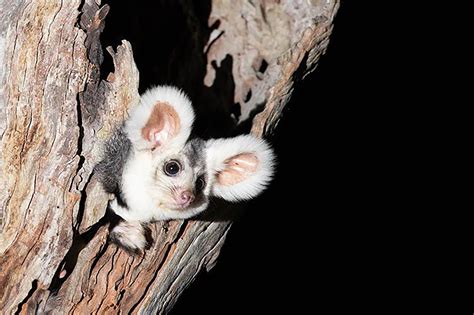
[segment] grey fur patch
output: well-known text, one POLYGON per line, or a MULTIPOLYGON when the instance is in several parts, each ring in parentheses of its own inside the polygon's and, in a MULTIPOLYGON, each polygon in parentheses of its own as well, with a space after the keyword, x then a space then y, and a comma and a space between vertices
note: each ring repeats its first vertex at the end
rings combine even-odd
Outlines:
POLYGON ((195 203, 198 203, 203 200, 203 192, 206 186, 209 181, 209 174, 207 174, 206 162, 205 151, 206 141, 200 138, 195 138, 188 141, 185 146, 183 152, 186 156, 195 174, 195 181, 194 185, 196 197, 195 203), (200 180, 203 180, 203 183, 200 183, 200 180))
POLYGON ((204 150, 206 142, 203 139, 199 138, 194 138, 186 143, 186 145, 183 151, 184 153, 187 157, 190 163, 193 168, 203 168, 205 167, 205 163, 204 150))
POLYGON ((110 139, 105 143, 104 154, 104 158, 96 165, 94 169, 99 178, 99 181, 103 184, 104 190, 115 195, 119 204, 124 207, 127 207, 126 202, 122 193, 121 185, 122 179, 122 175, 125 163, 129 158, 131 151, 131 147, 132 145, 125 132, 123 126, 115 131, 110 139))

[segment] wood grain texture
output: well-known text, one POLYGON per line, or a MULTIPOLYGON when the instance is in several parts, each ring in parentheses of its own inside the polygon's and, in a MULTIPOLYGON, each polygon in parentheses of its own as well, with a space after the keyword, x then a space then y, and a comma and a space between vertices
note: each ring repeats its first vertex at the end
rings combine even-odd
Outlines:
MULTIPOLYGON (((0 284, 3 289, 0 294, 0 304, 4 313, 14 313, 33 287, 47 287, 60 263, 72 242, 74 214, 77 210, 80 194, 75 185, 80 158, 77 147, 80 132, 76 99, 79 92, 84 88, 88 64, 84 43, 85 34, 73 26, 78 14, 78 2, 44 1, 24 1, 18 6, 6 33, 2 83, 5 102, 3 109, 6 125, 1 139, 2 181, 2 190, 0 194, 0 203, 3 210, 3 228, 0 237, 0 284)), ((0 11, 8 10, 8 3, 4 2, 0 11)))
MULTIPOLYGON (((101 157, 102 143, 127 114, 127 110, 137 103, 139 74, 133 59, 132 46, 124 40, 119 47, 106 49, 113 57, 115 70, 109 74, 100 74, 100 67, 104 57, 99 38, 109 9, 98 0, 40 1, 25 1, 0 0, 0 289, 0 313, 19 313, 165 313, 171 309, 180 295, 203 269, 209 270, 215 264, 232 222, 199 219, 156 223, 150 226, 154 244, 143 255, 131 256, 107 241, 109 224, 105 212, 109 196, 103 192, 93 173, 93 167, 101 157)), ((293 84, 313 69, 326 48, 339 0, 318 1, 288 0, 219 1, 214 0, 208 23, 214 29, 205 48, 208 68, 204 83, 209 86, 213 84, 216 66, 229 54, 234 60, 231 71, 235 86, 234 101, 242 106, 239 120, 243 121, 261 111, 254 120, 252 132, 260 136, 273 131, 283 108, 289 100, 293 84)))

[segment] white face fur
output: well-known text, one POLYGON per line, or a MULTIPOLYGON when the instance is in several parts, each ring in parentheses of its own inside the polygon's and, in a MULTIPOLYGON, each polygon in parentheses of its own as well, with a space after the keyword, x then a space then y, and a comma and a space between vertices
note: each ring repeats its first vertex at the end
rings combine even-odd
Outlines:
POLYGON ((153 167, 154 170, 152 184, 153 197, 159 209, 165 209, 180 212, 179 216, 191 216, 205 209, 209 202, 208 198, 211 190, 209 183, 209 177, 204 158, 206 142, 200 139, 195 139, 186 143, 185 147, 179 152, 175 154, 158 154, 153 167))
POLYGON ((172 87, 155 87, 142 95, 140 102, 132 111, 129 118, 125 123, 125 131, 132 145, 132 152, 125 165, 122 177, 121 188, 128 207, 119 206, 117 202, 112 202, 111 208, 127 222, 147 222, 155 220, 181 219, 191 217, 207 209, 210 195, 233 201, 246 200, 256 196, 265 189, 273 174, 273 151, 264 140, 248 135, 225 139, 213 139, 206 141, 198 138, 189 140, 194 114, 190 101, 182 92, 172 87))

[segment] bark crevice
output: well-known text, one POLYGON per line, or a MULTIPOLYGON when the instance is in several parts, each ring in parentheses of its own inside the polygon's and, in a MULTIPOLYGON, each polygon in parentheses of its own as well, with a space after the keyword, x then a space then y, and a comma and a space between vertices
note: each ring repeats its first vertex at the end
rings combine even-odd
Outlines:
POLYGON ((34 292, 37 290, 38 286, 38 280, 36 279, 32 281, 32 283, 31 288, 27 295, 18 305, 18 307, 15 313, 15 315, 17 315, 21 313, 24 305, 28 303, 29 299, 33 296, 34 292))

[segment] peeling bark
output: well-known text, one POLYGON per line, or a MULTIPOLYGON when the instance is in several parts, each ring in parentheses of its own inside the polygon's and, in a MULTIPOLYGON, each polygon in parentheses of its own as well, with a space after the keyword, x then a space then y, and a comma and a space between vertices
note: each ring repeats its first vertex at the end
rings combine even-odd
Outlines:
MULTIPOLYGON (((107 48, 114 61, 114 73, 100 73, 104 55, 99 40, 109 8, 98 0, 69 0, 20 1, 0 0, 0 289, 0 309, 2 313, 31 313, 51 311, 55 313, 165 313, 170 310, 180 295, 202 269, 210 269, 215 263, 232 222, 228 220, 216 220, 212 215, 185 221, 160 222, 150 225, 154 244, 142 256, 131 256, 107 241, 109 224, 106 209, 108 198, 93 175, 93 167, 101 157, 102 143, 126 116, 128 108, 137 103, 139 76, 130 44, 125 39, 117 49, 107 48)), ((208 21, 209 29, 194 29, 197 38, 207 40, 202 51, 206 72, 201 86, 220 100, 227 99, 217 82, 222 65, 230 55, 231 61, 227 78, 232 80, 231 100, 221 106, 239 106, 240 115, 232 118, 238 127, 252 122, 252 133, 261 136, 273 132, 281 112, 288 101, 294 84, 312 70, 327 46, 334 16, 339 5, 339 0, 313 1, 242 0, 238 1, 213 1, 208 21)), ((192 16, 195 4, 184 0, 179 2, 187 16, 190 29, 196 18, 192 16)), ((211 213, 222 212, 226 206, 219 204, 211 213)))

